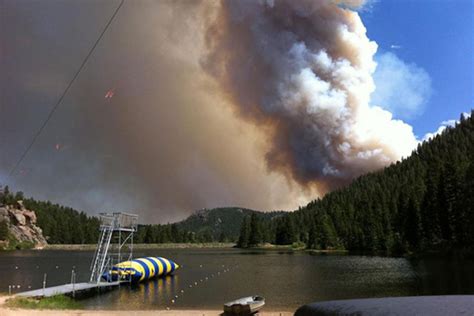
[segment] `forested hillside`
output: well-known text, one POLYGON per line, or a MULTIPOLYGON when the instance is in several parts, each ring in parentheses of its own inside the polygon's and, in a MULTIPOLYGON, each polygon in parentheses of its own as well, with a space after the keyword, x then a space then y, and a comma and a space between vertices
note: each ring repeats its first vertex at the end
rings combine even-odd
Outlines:
MULTIPOLYGON (((196 212, 183 221, 171 224, 140 225, 134 239, 135 243, 185 243, 218 242, 236 242, 239 236, 239 229, 244 218, 256 213, 263 221, 285 213, 277 212, 265 213, 252 210, 234 207, 225 208, 205 209, 196 212)), ((36 213, 38 219, 37 224, 43 231, 48 243, 55 244, 88 244, 97 242, 99 231, 99 219, 94 216, 89 216, 82 212, 47 201, 46 202, 24 197, 22 192, 12 193, 7 186, 0 190, 0 205, 13 205, 22 200, 25 206, 36 213)), ((4 223, 0 222, 0 241, 7 233, 4 223)))
POLYGON ((419 145, 411 156, 380 171, 359 177, 346 187, 328 194, 324 198, 313 201, 303 208, 280 219, 280 224, 276 225, 271 240, 259 240, 284 244, 298 241, 303 242, 310 248, 322 249, 333 248, 343 248, 351 250, 387 250, 400 252, 446 248, 472 247, 474 239, 474 120, 472 113, 469 119, 463 116, 454 128, 448 128, 441 134, 419 145))
POLYGON ((138 242, 146 243, 181 242, 236 242, 239 236, 240 227, 244 219, 254 214, 264 221, 270 220, 270 219, 284 214, 284 212, 272 212, 266 213, 242 208, 232 207, 223 208, 205 209, 197 211, 184 220, 173 224, 157 225, 140 225, 138 232, 138 242))

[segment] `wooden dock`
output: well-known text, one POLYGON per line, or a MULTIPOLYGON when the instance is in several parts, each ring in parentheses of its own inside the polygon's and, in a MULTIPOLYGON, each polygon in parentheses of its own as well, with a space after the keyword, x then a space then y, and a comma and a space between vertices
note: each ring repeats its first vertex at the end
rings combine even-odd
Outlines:
POLYGON ((79 296, 86 295, 91 293, 98 292, 107 291, 117 287, 124 282, 115 281, 117 282, 107 282, 91 283, 87 282, 81 283, 67 284, 51 287, 44 288, 20 293, 16 294, 16 296, 27 297, 49 297, 57 295, 79 296))

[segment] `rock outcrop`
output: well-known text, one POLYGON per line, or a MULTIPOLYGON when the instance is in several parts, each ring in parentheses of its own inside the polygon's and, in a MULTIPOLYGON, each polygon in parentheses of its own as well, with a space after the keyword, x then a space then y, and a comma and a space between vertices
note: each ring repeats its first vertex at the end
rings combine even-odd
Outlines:
POLYGON ((9 240, 3 241, 4 248, 8 248, 8 244, 12 242, 12 239, 19 243, 29 243, 33 244, 35 248, 43 248, 47 243, 40 227, 36 226, 37 218, 34 211, 27 210, 24 206, 22 201, 18 201, 15 205, 10 205, 0 206, 0 222, 4 222, 8 228, 10 236, 9 240))

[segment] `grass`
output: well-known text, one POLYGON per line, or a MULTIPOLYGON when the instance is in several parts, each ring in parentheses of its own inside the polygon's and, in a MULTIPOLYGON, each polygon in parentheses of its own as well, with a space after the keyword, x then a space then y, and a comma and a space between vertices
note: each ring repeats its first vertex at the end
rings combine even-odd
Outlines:
POLYGON ((28 249, 32 249, 36 246, 33 242, 27 241, 19 241, 15 238, 13 236, 9 236, 6 240, 1 240, 0 243, 0 251, 19 250, 28 249))
POLYGON ((10 308, 33 309, 54 309, 58 310, 73 309, 81 309, 83 308, 82 304, 78 302, 71 298, 64 295, 58 295, 56 296, 43 298, 39 299, 31 298, 16 297, 9 299, 5 302, 5 306, 10 308))

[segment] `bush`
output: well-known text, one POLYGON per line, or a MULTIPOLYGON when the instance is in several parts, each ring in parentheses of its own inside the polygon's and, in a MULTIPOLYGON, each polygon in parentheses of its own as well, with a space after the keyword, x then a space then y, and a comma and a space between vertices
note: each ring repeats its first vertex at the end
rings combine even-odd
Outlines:
POLYGON ((306 248, 306 244, 300 241, 299 241, 292 243, 291 248, 294 249, 302 249, 306 248))
POLYGON ((0 220, 0 240, 6 240, 8 239, 9 231, 8 226, 6 221, 2 220, 1 222, 0 220))

